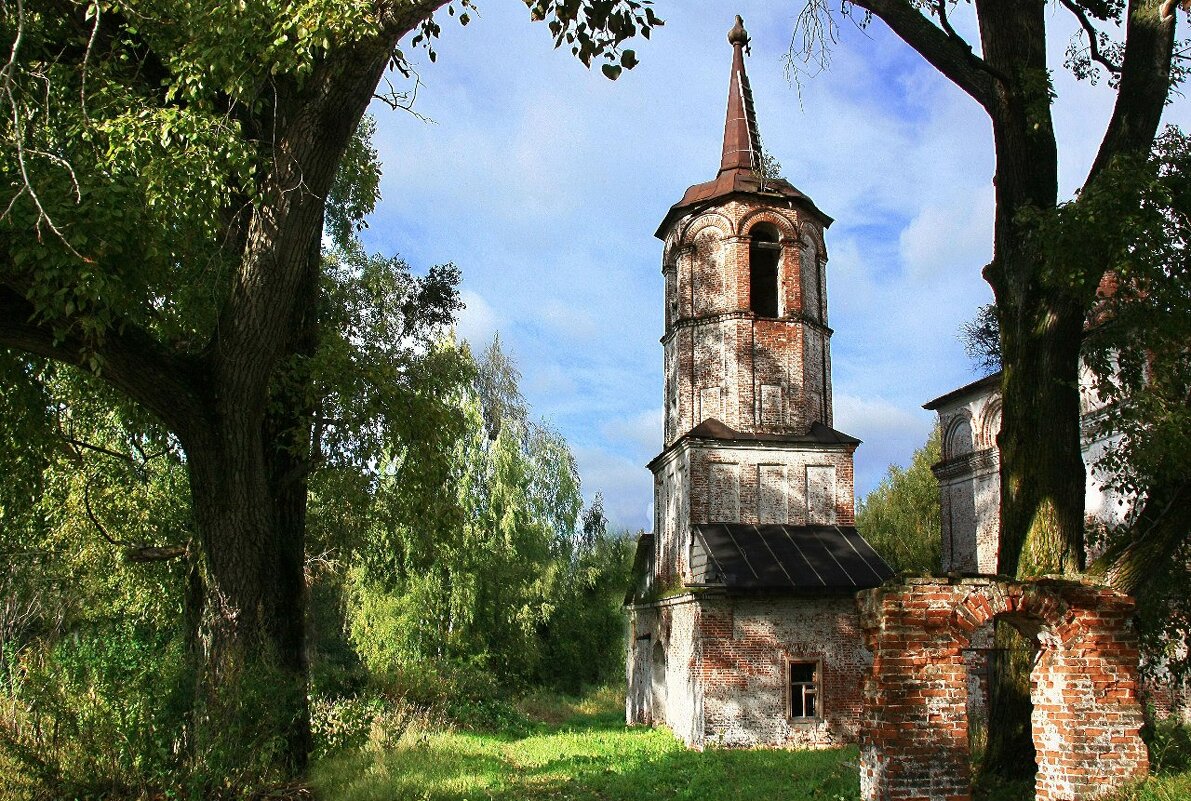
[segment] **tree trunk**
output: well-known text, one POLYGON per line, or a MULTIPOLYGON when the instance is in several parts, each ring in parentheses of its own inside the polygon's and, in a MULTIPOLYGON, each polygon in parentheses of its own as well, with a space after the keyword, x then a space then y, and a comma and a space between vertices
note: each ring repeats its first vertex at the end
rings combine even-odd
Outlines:
MULTIPOLYGON (((1050 80, 1046 60, 1044 4, 1035 0, 977 0, 985 62, 1000 76, 994 101, 987 107, 993 124, 997 168, 993 261, 984 272, 995 293, 1001 334, 1003 412, 998 442, 1001 456, 1001 530, 997 572, 1015 577, 1080 571, 1083 560, 1083 469, 1079 446, 1078 358, 1085 307, 1068 291, 1066 282, 1049 270, 1029 216, 1054 210, 1058 202, 1057 149, 1051 118, 1050 80)), ((1030 645, 1005 622, 998 622, 995 639, 1003 658, 994 659, 990 687, 988 733, 985 770, 1009 777, 1029 777, 1035 770, 1029 698, 1030 645)))
POLYGON ((277 500, 267 480, 269 472, 260 420, 244 413, 213 429, 201 442, 186 443, 193 504, 202 547, 203 594, 196 661, 196 710, 191 745, 192 766, 198 782, 222 780, 236 787, 289 778, 304 768, 309 741, 303 635, 303 543, 301 533, 282 530, 277 500))

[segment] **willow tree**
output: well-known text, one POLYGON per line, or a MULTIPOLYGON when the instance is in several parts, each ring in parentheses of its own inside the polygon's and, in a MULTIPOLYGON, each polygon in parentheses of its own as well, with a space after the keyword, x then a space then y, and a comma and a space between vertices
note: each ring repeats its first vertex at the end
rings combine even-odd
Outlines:
MULTIPOLYGON (((398 43, 412 32, 414 45, 430 42, 441 30, 432 15, 446 0, 240 0, 20 0, 0 6, 0 109, 0 346, 83 367, 144 409, 175 436, 185 453, 202 566, 203 600, 196 724, 217 734, 239 704, 233 688, 265 662, 275 674, 282 773, 302 767, 307 749, 303 631, 303 558, 312 410, 306 373, 320 336, 320 247, 327 201, 339 164, 387 68, 406 68, 398 43)), ((610 78, 636 61, 621 43, 660 22, 635 0, 527 0, 527 5, 586 65, 599 60, 610 78)), ((472 0, 459 0, 451 14, 466 25, 472 0)))
MULTIPOLYGON (((1058 148, 1051 114, 1055 95, 1048 58, 1048 4, 1042 0, 850 0, 844 13, 862 9, 865 20, 876 17, 984 110, 992 125, 995 154, 995 208, 993 256, 983 273, 994 294, 1001 341, 1003 416, 998 443, 1001 456, 1001 537, 997 571, 1014 577, 1078 573, 1084 569, 1084 467, 1081 460, 1078 362, 1085 318, 1095 301, 1100 280, 1110 266, 1110 248, 1084 248, 1078 263, 1047 247, 1046 228, 1059 206, 1058 148), (950 16, 974 13, 979 47, 959 34, 950 16)), ((1128 191, 1128 181, 1118 181, 1118 171, 1148 157, 1186 45, 1176 46, 1176 0, 1059 0, 1058 6, 1074 18, 1078 32, 1068 51, 1067 63, 1081 79, 1107 75, 1117 100, 1096 155, 1073 206, 1103 191, 1128 191)), ((829 39, 834 26, 826 0, 811 0, 798 20, 802 46, 812 54, 829 39)), ((1111 242, 1126 234, 1128 214, 1100 220, 1099 242, 1111 242)), ((1005 765, 1029 761, 990 740, 991 758, 1005 765)))

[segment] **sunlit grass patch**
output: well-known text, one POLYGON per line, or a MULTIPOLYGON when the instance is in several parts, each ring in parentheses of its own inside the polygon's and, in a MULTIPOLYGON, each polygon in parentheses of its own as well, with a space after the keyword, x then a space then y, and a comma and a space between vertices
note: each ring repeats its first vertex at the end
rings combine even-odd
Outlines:
POLYGON ((688 751, 669 731, 624 727, 618 692, 602 691, 578 700, 540 696, 520 705, 522 712, 551 723, 538 723, 532 733, 519 737, 477 733, 445 732, 381 753, 352 752, 317 763, 312 776, 314 787, 324 801, 494 801, 614 801, 697 800, 732 797, 733 801, 849 801, 859 798, 855 749, 811 752, 772 750, 726 750, 688 751))

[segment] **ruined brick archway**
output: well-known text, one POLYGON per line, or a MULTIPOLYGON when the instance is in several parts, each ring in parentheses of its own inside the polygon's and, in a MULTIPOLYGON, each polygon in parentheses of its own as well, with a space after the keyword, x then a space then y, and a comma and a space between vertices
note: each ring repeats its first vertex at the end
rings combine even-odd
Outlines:
POLYGON ((860 622, 875 659, 865 683, 865 705, 861 733, 861 784, 864 801, 968 799, 971 794, 967 715, 967 671, 962 651, 973 633, 998 617, 1008 620, 1036 641, 1039 650, 1031 676, 1033 737, 1037 753, 1036 799, 1050 801, 1090 799, 1148 771, 1147 751, 1139 735, 1142 713, 1137 694, 1138 644, 1130 623, 1133 600, 1109 588, 1070 581, 1044 580, 1018 582, 984 578, 910 579, 859 594, 860 622))

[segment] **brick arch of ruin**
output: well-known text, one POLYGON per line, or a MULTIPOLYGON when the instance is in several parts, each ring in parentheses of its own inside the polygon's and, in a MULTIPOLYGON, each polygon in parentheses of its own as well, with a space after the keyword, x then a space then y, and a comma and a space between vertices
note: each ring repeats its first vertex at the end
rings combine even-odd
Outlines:
POLYGON ((762 207, 754 209, 743 216, 736 227, 735 235, 741 237, 748 236, 752 228, 759 223, 768 223, 776 228, 782 240, 786 242, 797 242, 799 235, 799 228, 786 216, 770 208, 762 207))
POLYGON ((976 631, 1002 618, 1035 640, 1038 650, 1031 676, 1032 726, 1038 764, 1034 794, 1039 801, 1070 801, 1093 798, 1148 772, 1148 756, 1139 734, 1143 714, 1138 699, 1138 647, 1132 624, 1133 601, 1112 589, 1088 583, 1042 579, 1022 582, 981 577, 904 579, 859 594, 861 626, 874 659, 865 683, 865 704, 861 732, 861 787, 864 801, 939 800, 958 801, 972 797, 967 712, 967 671, 963 651, 976 631))

